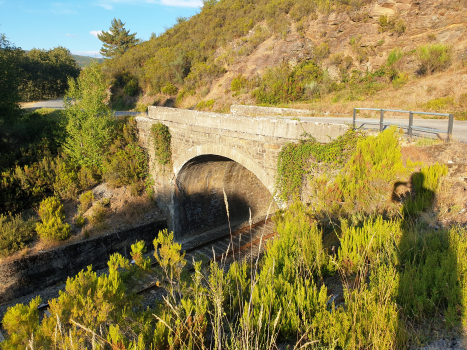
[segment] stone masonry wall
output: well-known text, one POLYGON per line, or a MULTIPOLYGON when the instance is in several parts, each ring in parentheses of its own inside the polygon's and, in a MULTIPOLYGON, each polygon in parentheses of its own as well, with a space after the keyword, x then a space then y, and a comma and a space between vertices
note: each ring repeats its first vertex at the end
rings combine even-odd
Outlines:
POLYGON ((169 228, 173 228, 173 224, 176 219, 174 209, 176 179, 183 166, 192 159, 198 156, 210 154, 222 156, 237 162, 253 173, 269 191, 273 194, 276 174, 277 161, 281 148, 289 142, 298 142, 305 131, 315 137, 317 141, 325 143, 345 133, 348 127, 342 124, 337 125, 294 120, 286 118, 270 117, 246 116, 195 111, 161 107, 150 107, 148 117, 141 116, 136 118, 141 144, 149 150, 151 173, 155 181, 156 198, 161 209, 168 218, 169 228), (159 166, 154 160, 154 150, 152 138, 150 131, 152 125, 159 122, 169 127, 171 135, 173 168, 159 166))
POLYGON ((94 270, 104 268, 111 254, 117 252, 130 259, 130 246, 138 240, 145 240, 147 247, 152 247, 152 242, 159 231, 167 227, 166 221, 157 221, 152 223, 125 231, 93 238, 80 242, 70 244, 1 263, 0 268, 0 304, 58 283, 63 283, 69 276, 73 276, 91 264, 94 270))

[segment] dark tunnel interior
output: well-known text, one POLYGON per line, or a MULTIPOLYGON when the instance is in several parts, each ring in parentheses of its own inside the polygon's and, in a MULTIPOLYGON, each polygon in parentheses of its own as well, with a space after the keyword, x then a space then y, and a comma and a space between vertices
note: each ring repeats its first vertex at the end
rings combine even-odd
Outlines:
POLYGON ((175 209, 177 213, 177 225, 182 236, 198 234, 228 224, 226 207, 224 200, 223 188, 227 197, 231 226, 249 221, 249 208, 253 219, 265 216, 271 201, 272 197, 268 190, 254 174, 240 164, 228 158, 215 155, 206 155, 196 157, 182 167, 178 175, 176 185, 175 209))

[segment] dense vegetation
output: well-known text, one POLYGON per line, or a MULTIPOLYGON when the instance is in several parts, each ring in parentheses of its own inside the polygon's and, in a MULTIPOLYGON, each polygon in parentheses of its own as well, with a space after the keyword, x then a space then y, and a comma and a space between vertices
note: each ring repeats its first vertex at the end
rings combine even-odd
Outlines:
MULTIPOLYGON (((69 87, 66 94, 66 111, 44 110, 24 114, 18 111, 16 116, 1 129, 2 152, 0 156, 0 214, 2 214, 0 238, 0 256, 6 255, 23 248, 25 244, 34 239, 36 235, 27 215, 23 217, 18 216, 22 211, 37 207, 42 222, 36 226, 35 230, 42 240, 62 240, 70 237, 70 227, 63 222, 64 217, 60 200, 77 200, 79 195, 104 180, 112 186, 129 185, 133 194, 140 193, 145 187, 144 182, 148 175, 148 156, 138 144, 134 119, 123 118, 116 120, 108 106, 104 102, 107 95, 105 83, 99 65, 94 63, 82 71, 80 77, 75 80, 71 78, 68 83, 69 87)), ((78 226, 84 225, 83 210, 79 210, 75 220, 78 226)), ((103 208, 96 208, 93 218, 97 223, 102 217, 103 208)))
MULTIPOLYGON (((417 194, 399 205, 399 212, 408 214, 401 217, 397 213, 371 216, 359 220, 355 213, 366 214, 383 208, 392 190, 386 191, 386 199, 375 203, 379 208, 351 207, 350 221, 341 216, 336 220, 333 232, 329 233, 315 209, 296 202, 287 211, 278 212, 274 219, 279 238, 268 242, 265 254, 256 261, 236 261, 226 268, 213 261, 210 265, 194 262, 194 273, 188 274, 186 270, 190 262, 185 261, 181 247, 167 231, 160 232, 154 242, 157 269, 149 269, 149 260, 142 255, 146 247, 140 242, 132 246, 133 265, 117 253, 109 261, 109 273, 98 277, 90 268, 67 281, 66 290, 49 302, 51 315, 39 321, 37 306, 42 300, 36 298, 28 305, 19 304, 9 309, 2 322, 10 337, 1 347, 8 349, 32 344, 37 348, 73 348, 77 344, 86 347, 133 349, 202 349, 206 348, 223 349, 273 349, 278 343, 286 343, 293 347, 341 349, 397 349, 424 342, 430 334, 426 327, 452 330, 467 322, 466 306, 467 266, 464 258, 467 253, 467 231, 456 227, 434 230, 416 220, 421 211, 432 205, 444 170, 436 166, 423 168, 412 177, 417 194), (131 275, 143 276, 148 273, 155 274, 168 294, 150 309, 144 310, 133 293, 131 275), (329 234, 336 234, 339 242, 337 251, 322 244, 329 234), (421 200, 425 204, 409 210, 405 207, 421 200)), ((370 171, 373 175, 367 183, 390 188, 403 172, 397 134, 390 130, 375 137, 360 137, 348 163, 349 174, 343 171, 340 183, 345 183, 345 188, 359 190, 359 183, 367 178, 370 171), (381 158, 393 154, 394 161, 381 170, 381 158)), ((325 204, 329 199, 324 195, 318 198, 325 204)))

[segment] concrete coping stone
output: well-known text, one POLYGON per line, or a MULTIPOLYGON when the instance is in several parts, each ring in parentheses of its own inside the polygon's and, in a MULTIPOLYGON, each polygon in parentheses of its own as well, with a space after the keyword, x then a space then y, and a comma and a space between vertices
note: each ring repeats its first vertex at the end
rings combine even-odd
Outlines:
POLYGON ((215 129, 218 134, 220 130, 254 135, 258 135, 293 140, 299 140, 305 132, 311 134, 320 142, 328 142, 343 134, 349 127, 349 125, 318 122, 314 121, 310 118, 303 120, 296 120, 290 117, 280 118, 276 116, 243 116, 231 114, 226 114, 177 109, 176 108, 158 107, 149 107, 149 113, 148 117, 137 117, 137 121, 152 123, 156 120, 167 123, 173 123, 177 125, 181 128, 190 129, 194 126, 209 129, 215 129))

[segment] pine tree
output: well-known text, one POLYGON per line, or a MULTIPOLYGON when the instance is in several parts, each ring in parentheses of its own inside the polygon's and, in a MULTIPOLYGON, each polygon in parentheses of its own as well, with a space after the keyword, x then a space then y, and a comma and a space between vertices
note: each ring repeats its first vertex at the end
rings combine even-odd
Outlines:
POLYGON ((132 47, 139 43, 139 40, 135 38, 136 34, 137 33, 129 34, 129 31, 124 28, 125 23, 122 23, 120 19, 116 19, 114 18, 111 23, 111 26, 108 32, 103 31, 101 34, 98 34, 98 38, 104 43, 102 49, 101 47, 100 53, 106 58, 113 58, 118 56, 122 54, 132 47))

